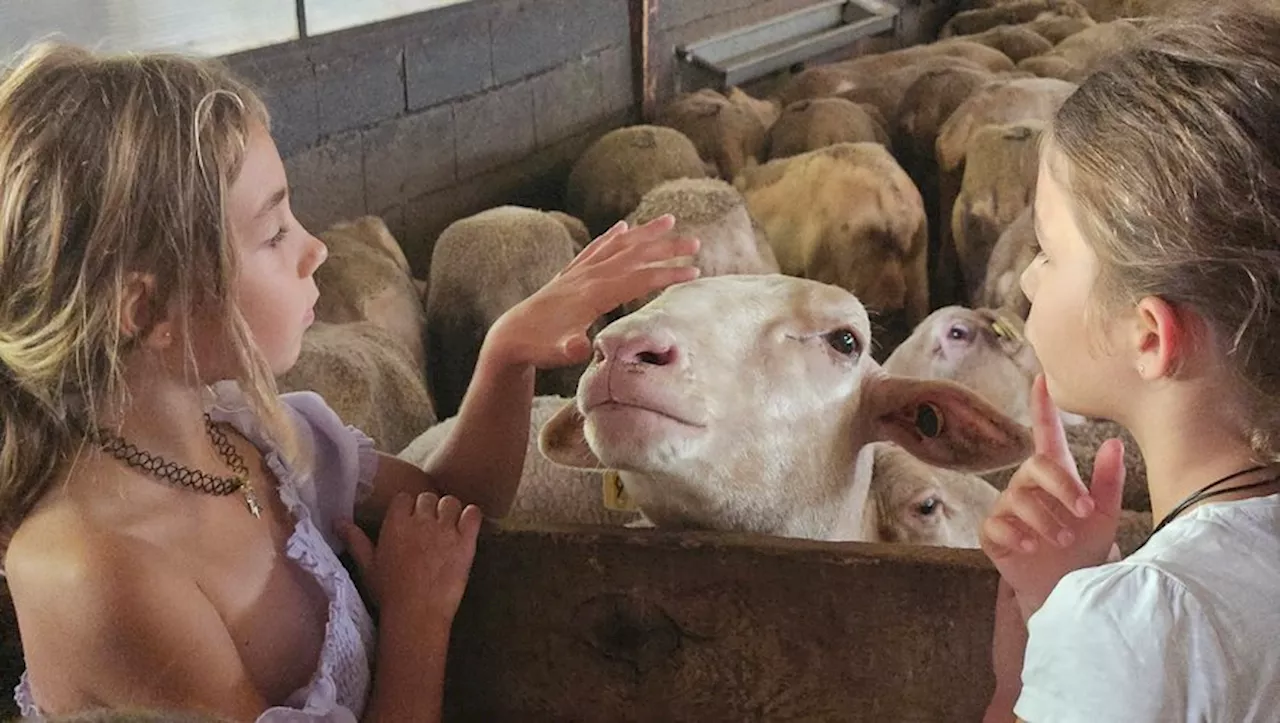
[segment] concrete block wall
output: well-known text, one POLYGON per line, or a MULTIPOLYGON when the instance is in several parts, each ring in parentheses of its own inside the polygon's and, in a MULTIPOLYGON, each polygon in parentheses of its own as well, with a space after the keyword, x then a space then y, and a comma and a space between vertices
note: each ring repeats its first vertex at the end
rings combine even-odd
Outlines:
MULTIPOLYGON (((290 178, 295 214, 315 233, 340 220, 364 214, 381 215, 403 246, 417 276, 426 277, 434 238, 453 220, 505 202, 552 209, 561 205, 565 177, 577 156, 604 131, 639 120, 639 104, 635 95, 628 0, 475 0, 386 22, 230 56, 229 64, 261 89, 273 114, 273 130, 290 178)), ((658 3, 656 27, 651 28, 660 102, 676 91, 676 46, 804 7, 814 0, 653 0, 658 3)), ((904 0, 904 18, 918 17, 913 8, 938 6, 936 0, 904 0)), ((914 42, 922 30, 911 20, 904 39, 886 42, 914 42)))
POLYGON ((289 175, 296 216, 315 233, 337 221, 364 214, 381 215, 404 247, 417 275, 426 277, 433 239, 454 219, 506 202, 549 208, 560 206, 563 181, 573 160, 598 134, 631 121, 635 112, 627 0, 476 0, 404 18, 227 57, 228 63, 262 90, 273 116, 273 130, 289 175))

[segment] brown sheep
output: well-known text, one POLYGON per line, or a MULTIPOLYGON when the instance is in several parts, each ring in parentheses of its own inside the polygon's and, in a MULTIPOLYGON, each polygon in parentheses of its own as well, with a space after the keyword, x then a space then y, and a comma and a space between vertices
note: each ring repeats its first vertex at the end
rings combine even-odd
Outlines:
MULTIPOLYGON (((945 215, 941 211, 938 164, 935 155, 936 140, 941 126, 963 102, 980 88, 998 77, 984 70, 966 67, 929 70, 919 77, 905 92, 900 104, 893 132, 895 155, 916 184, 924 201, 929 228, 928 271, 931 287, 941 298, 958 299, 959 279, 940 279, 937 269, 941 261, 942 229, 950 225, 950 208, 945 215)), ((957 265, 953 260, 948 267, 953 268, 957 265)))
POLYGON ((787 107, 769 132, 768 143, 768 156, 770 160, 796 155, 841 142, 875 142, 891 148, 891 141, 878 111, 874 106, 859 104, 840 98, 816 98, 797 102, 787 107))
POLYGON ((1054 44, 1035 31, 1022 25, 1006 26, 1002 25, 971 35, 957 36, 963 39, 984 44, 1002 52, 1015 63, 1027 57, 1044 54, 1052 49, 1054 44))
POLYGON ((436 421, 433 405, 419 370, 397 338, 378 325, 368 322, 333 324, 317 322, 303 334, 301 355, 295 365, 276 380, 281 391, 315 391, 321 395, 343 421, 358 428, 373 439, 377 448, 389 452, 397 450, 436 421))
MULTIPOLYGON (((748 213, 745 199, 736 188, 718 179, 679 179, 663 183, 646 193, 636 208, 626 219, 631 226, 639 226, 666 214, 674 215, 676 222, 671 233, 700 239, 700 246, 691 263, 700 269, 701 277, 737 274, 766 274, 779 272, 779 265, 763 231, 748 213)), ((639 308, 658 295, 657 291, 624 305, 624 311, 629 312, 639 308)))
POLYGON ((423 332, 425 317, 420 289, 411 275, 405 255, 381 218, 374 216, 365 216, 354 220, 338 223, 318 235, 328 248, 328 260, 316 270, 315 279, 320 292, 315 311, 317 321, 337 324, 359 321, 369 321, 392 333, 408 351, 419 371, 424 369, 425 359, 423 332))
POLYGON ((938 252, 931 281, 935 286, 938 304, 964 303, 968 300, 951 231, 950 220, 963 177, 965 157, 972 137, 983 126, 1036 120, 1049 122, 1063 102, 1077 87, 1074 83, 1051 78, 1016 78, 995 80, 981 87, 961 103, 940 129, 935 148, 939 171, 939 207, 941 227, 938 231, 938 252))
POLYGON ((1028 22, 1012 27, 1022 27, 1037 33, 1054 45, 1096 24, 1095 20, 1089 17, 1081 17, 1062 15, 1055 13, 1045 13, 1028 22))
POLYGON ((960 66, 981 68, 994 72, 1012 70, 1015 64, 1003 53, 986 45, 959 38, 908 47, 876 54, 860 56, 847 60, 806 69, 788 80, 779 91, 778 100, 783 108, 795 102, 816 97, 825 97, 860 92, 862 96, 847 99, 869 102, 880 107, 886 119, 893 118, 897 101, 918 75, 930 69, 960 66))
POLYGON ((730 102, 752 114, 766 130, 772 127, 780 113, 781 108, 775 101, 768 99, 757 99, 736 86, 732 86, 726 96, 730 102))
POLYGON ((971 137, 959 193, 953 206, 951 232, 965 286, 965 299, 970 300, 978 296, 984 283, 989 260, 1000 235, 1033 202, 1039 165, 1039 141, 1047 125, 1042 121, 1026 121, 1013 124, 983 126, 971 137))
MULTIPOLYGON (((537 291, 573 260, 580 248, 569 229, 555 216, 538 210, 514 206, 501 206, 455 221, 442 232, 435 244, 430 270, 427 311, 428 384, 441 419, 455 415, 472 376, 486 332, 503 313, 537 291)), ((582 366, 537 371, 537 389, 543 394, 573 394, 582 366)))
POLYGON ((983 283, 978 293, 972 301, 972 306, 1000 309, 1025 321, 1030 309, 1030 302, 1021 289, 1021 275, 1034 259, 1036 255, 1036 244, 1032 206, 1026 206, 1018 216, 1000 235, 991 253, 983 283))
POLYGON ((705 165, 692 141, 685 135, 671 128, 652 125, 638 125, 616 129, 607 133, 590 145, 574 164, 567 180, 566 203, 568 212, 581 219, 594 237, 602 234, 633 210, 645 192, 664 181, 679 178, 703 178, 707 176, 705 165))
POLYGON ((656 125, 669 127, 681 132, 691 140, 706 165, 707 175, 731 180, 747 166, 756 164, 762 159, 765 144, 766 130, 758 117, 746 108, 735 104, 713 89, 704 89, 683 95, 664 107, 655 120, 656 125))
POLYGON ((843 143, 751 168, 734 183, 747 199, 749 212, 763 227, 783 273, 825 282, 850 291, 879 316, 873 337, 881 344, 874 352, 882 357, 929 312, 929 289, 926 282, 927 227, 922 200, 914 184, 883 145, 876 143, 843 143))
POLYGON ((1075 0, 1017 0, 1013 2, 994 2, 988 7, 979 7, 957 13, 946 22, 939 32, 939 39, 976 34, 1001 25, 1016 25, 1032 21, 1046 12, 1069 17, 1084 18, 1090 17, 1087 10, 1075 0))
POLYGON ((1025 59, 1018 63, 1018 68, 1045 77, 1054 77, 1078 83, 1094 70, 1101 61, 1139 34, 1138 24, 1129 20, 1115 20, 1110 22, 1096 24, 1077 33, 1057 44, 1049 53, 1025 59))

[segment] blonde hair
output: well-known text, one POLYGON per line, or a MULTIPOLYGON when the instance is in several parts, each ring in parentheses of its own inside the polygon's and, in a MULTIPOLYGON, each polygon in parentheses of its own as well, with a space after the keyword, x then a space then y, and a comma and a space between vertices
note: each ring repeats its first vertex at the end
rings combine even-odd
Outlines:
POLYGON ((1059 109, 1045 146, 1062 168, 1062 179, 1076 203, 1078 221, 1100 261, 1098 284, 1100 303, 1134 302, 1151 295, 1193 310, 1210 327, 1238 389, 1240 422, 1261 461, 1280 461, 1280 318, 1273 316, 1280 298, 1280 97, 1280 15, 1264 7, 1238 6, 1150 21, 1139 37, 1107 59, 1059 109))
MULTIPOLYGON (((43 495, 83 441, 83 429, 105 409, 126 403, 130 395, 122 376, 122 360, 148 330, 129 336, 121 328, 126 282, 134 272, 150 275, 155 281, 147 318, 156 319, 171 307, 185 323, 197 313, 225 320, 225 335, 239 351, 239 383, 269 432, 291 451, 293 440, 268 365, 256 348, 231 292, 237 268, 226 216, 226 196, 242 165, 252 124, 269 125, 268 112, 259 97, 216 62, 163 54, 104 56, 64 44, 42 43, 31 48, 0 81, 0 344, 0 535, 11 532, 43 495)), ((191 372, 197 369, 191 341, 185 351, 191 372)))

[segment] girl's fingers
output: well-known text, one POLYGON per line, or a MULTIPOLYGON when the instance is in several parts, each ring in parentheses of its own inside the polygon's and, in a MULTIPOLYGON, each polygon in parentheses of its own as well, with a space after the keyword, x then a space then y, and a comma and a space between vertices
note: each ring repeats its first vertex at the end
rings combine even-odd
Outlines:
POLYGON ((629 227, 626 221, 622 220, 617 222, 605 232, 588 243, 561 272, 562 274, 595 258, 601 254, 601 250, 608 246, 610 241, 628 231, 629 227))
POLYGON ((1005 514, 1015 517, 1025 526, 1051 544, 1061 546, 1069 545, 1075 537, 1063 520, 1070 518, 1070 513, 1061 507, 1056 500, 1038 488, 1025 487, 1009 490, 1008 504, 1005 508, 1005 514))
POLYGON ((462 507, 461 501, 451 495, 447 495, 440 498, 437 507, 437 516, 440 522, 447 527, 456 526, 459 517, 461 513, 462 507))
POLYGON ((1015 518, 1003 515, 991 515, 984 521, 980 537, 980 545, 989 558, 1004 557, 1015 554, 1033 552, 1037 547, 1034 534, 1015 518))
POLYGON ((677 258, 694 256, 700 247, 700 241, 693 237, 677 235, 667 235, 661 237, 638 241, 617 254, 612 260, 629 265, 640 265, 671 260, 677 258))
POLYGON ((1011 482, 1010 486, 1031 486, 1040 488, 1058 501, 1068 511, 1077 517, 1086 517, 1094 508, 1093 500, 1089 496, 1087 489, 1077 476, 1064 469, 1050 458, 1037 454, 1027 460, 1011 482))
POLYGON ((439 501, 438 495, 430 492, 421 492, 417 497, 414 512, 414 516, 424 515, 428 515, 432 518, 436 518, 436 512, 439 501))

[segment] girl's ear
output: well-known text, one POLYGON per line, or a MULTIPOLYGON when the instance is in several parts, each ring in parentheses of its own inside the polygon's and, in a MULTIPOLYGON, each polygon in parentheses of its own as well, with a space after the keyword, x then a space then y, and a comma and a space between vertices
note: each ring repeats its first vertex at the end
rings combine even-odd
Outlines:
POLYGON ((1147 296, 1137 303, 1137 336, 1135 346, 1135 366, 1142 379, 1151 380, 1175 376, 1192 352, 1192 331, 1197 320, 1190 312, 1156 296, 1147 296))
POLYGON ((585 420, 577 408, 576 401, 570 400, 544 424, 539 433, 539 450, 548 460, 558 465, 582 469, 601 470, 605 468, 586 442, 584 428, 585 420))

